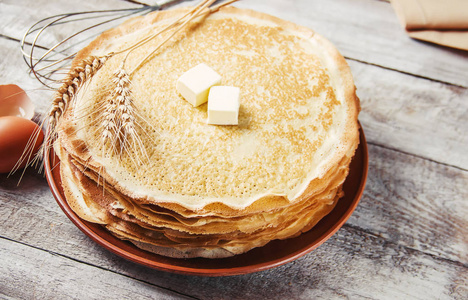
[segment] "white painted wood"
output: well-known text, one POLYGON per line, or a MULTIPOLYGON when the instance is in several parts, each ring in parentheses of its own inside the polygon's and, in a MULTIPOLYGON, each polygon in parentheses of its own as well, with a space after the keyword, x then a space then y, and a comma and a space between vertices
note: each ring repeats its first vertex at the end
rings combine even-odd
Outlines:
POLYGON ((0 266, 0 295, 18 298, 29 298, 34 295, 38 298, 53 298, 59 295, 75 298, 79 290, 81 298, 92 299, 106 295, 112 300, 119 294, 123 297, 153 297, 159 299, 169 293, 157 287, 175 290, 199 299, 260 299, 281 297, 282 299, 349 298, 392 299, 398 298, 413 299, 462 299, 467 295, 463 285, 468 278, 465 267, 402 247, 398 247, 380 238, 346 227, 338 232, 332 239, 312 253, 303 257, 292 263, 260 273, 221 278, 207 278, 172 274, 149 269, 115 258, 113 266, 109 271, 76 261, 64 256, 53 254, 14 242, 0 239, 0 254, 5 258, 0 266), (113 271, 116 267, 122 269, 125 277, 113 271))
POLYGON ((156 299, 189 299, 189 297, 140 281, 123 276, 114 272, 98 268, 41 250, 36 249, 0 238, 0 255, 2 259, 0 265, 0 298, 25 299, 156 299))
POLYGON ((468 170, 468 158, 466 154, 468 147, 468 89, 448 85, 393 71, 385 70, 379 67, 348 60, 353 73, 358 96, 361 101, 361 112, 359 118, 369 141, 386 147, 413 154, 468 170))
MULTIPOLYGON (((410 40, 400 28, 389 4, 383 1, 367 0, 294 1, 278 0, 269 1, 245 0, 235 5, 258 9, 315 29, 332 40, 349 59, 362 105, 360 119, 370 143, 370 164, 368 184, 362 200, 352 217, 338 233, 312 253, 284 266, 260 273, 223 278, 208 278, 178 275, 149 269, 120 258, 97 245, 71 223, 53 199, 45 179, 29 169, 20 186, 16 186, 19 173, 8 179, 0 174, 0 298, 66 298, 95 299, 176 298, 186 296, 202 299, 277 299, 354 298, 387 299, 468 299, 468 263, 468 201, 468 159, 466 155, 468 124, 468 89, 421 78, 428 77, 458 85, 468 85, 466 54, 410 40)), ((33 18, 76 8, 76 2, 64 1, 27 0, 19 1, 5 0, 0 2, 0 34, 17 38, 25 24, 29 24, 33 18)), ((0 84, 15 83, 28 90, 40 113, 46 112, 52 92, 39 90, 40 85, 28 76, 16 42, 0 36, 0 84)), ((126 7, 132 4, 111 0, 82 2, 79 7, 87 9, 107 6, 113 2, 126 7)), ((49 38, 57 38, 60 33, 55 31, 49 38)))
MULTIPOLYGON (((130 8, 139 6, 126 1, 112 0, 90 1, 73 2, 62 0, 55 1, 39 0, 34 1, 26 0, 14 1, 16 0, 3 0, 0 4, 0 10, 2 17, 0 21, 0 34, 17 39, 21 39, 28 28, 40 20, 54 15, 84 11, 104 10, 115 9, 130 8)), ((64 31, 55 31, 56 38, 67 36, 68 32, 64 31)), ((72 27, 66 27, 69 31, 73 29, 72 27)))
POLYGON ((468 266, 468 244, 466 239, 468 235, 468 172, 449 167, 423 159, 375 146, 369 146, 369 176, 365 192, 360 204, 347 223, 393 243, 433 255, 460 262, 468 266))
POLYGON ((50 104, 50 99, 52 99, 53 92, 44 88, 41 84, 28 74, 28 70, 27 66, 24 62, 21 54, 18 42, 4 38, 0 38, 0 57, 2 58, 0 61, 0 84, 16 84, 26 91, 26 92, 34 104, 36 113, 40 114, 44 114, 47 110, 50 104))

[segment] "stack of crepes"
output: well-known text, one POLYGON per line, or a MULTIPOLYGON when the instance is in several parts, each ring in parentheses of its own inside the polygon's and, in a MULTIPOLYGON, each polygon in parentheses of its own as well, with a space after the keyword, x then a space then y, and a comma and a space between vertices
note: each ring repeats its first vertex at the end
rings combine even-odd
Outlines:
MULTIPOLYGON (((226 7, 207 17, 199 18, 172 39, 131 74, 133 101, 140 117, 139 134, 142 142, 140 151, 111 152, 102 143, 102 111, 112 88, 113 74, 120 66, 125 53, 113 56, 102 67, 80 90, 58 127, 59 136, 53 146, 61 161, 60 167, 64 191, 70 207, 84 220, 101 224, 116 236, 151 252, 173 257, 199 257, 218 258, 236 255, 266 244, 271 240, 291 238, 311 229, 321 218, 330 212, 343 195, 342 186, 349 170, 349 165, 359 142, 358 121, 359 103, 350 71, 344 59, 330 43, 309 29, 254 11, 226 7), (238 126, 207 125, 207 104, 194 108, 176 92, 175 83, 181 74, 202 62, 207 64, 222 76, 222 85, 241 87, 241 103, 238 126)), ((125 47, 166 26, 187 10, 175 9, 133 19, 103 34, 77 55, 75 64, 91 55, 104 55, 125 47)), ((124 66, 130 71, 164 39, 162 34, 129 55, 124 66)))

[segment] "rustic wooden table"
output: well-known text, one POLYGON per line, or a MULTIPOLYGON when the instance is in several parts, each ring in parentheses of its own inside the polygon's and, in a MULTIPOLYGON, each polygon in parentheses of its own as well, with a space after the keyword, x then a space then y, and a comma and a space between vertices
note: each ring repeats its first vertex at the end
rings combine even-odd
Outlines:
MULTIPOLYGON (((179 275, 155 270, 132 263, 111 253, 97 245, 72 224, 56 203, 43 176, 30 169, 17 187, 18 175, 9 178, 0 174, 0 298, 43 299, 140 299, 144 298, 261 299, 369 298, 374 299, 468 299, 468 53, 411 40, 400 26, 390 4, 386 1, 370 0, 296 0, 244 0, 235 5, 271 14, 311 28, 331 40, 346 58, 353 72, 362 107, 360 119, 368 140, 369 152, 369 176, 364 196, 351 218, 331 239, 311 253, 291 263, 263 272, 238 276, 213 278, 179 275)), ((136 4, 120 0, 87 1, 45 0, 0 0, 0 84, 15 83, 26 89, 36 104, 38 113, 45 113, 52 93, 41 89, 39 84, 29 76, 19 50, 19 41, 27 28, 34 22, 49 15, 72 11, 132 6, 136 4)))

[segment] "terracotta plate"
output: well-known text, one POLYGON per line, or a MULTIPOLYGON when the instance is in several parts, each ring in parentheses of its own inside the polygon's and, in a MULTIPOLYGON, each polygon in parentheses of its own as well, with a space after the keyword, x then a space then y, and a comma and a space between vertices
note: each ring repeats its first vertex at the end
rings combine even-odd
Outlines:
POLYGON ((209 276, 220 276, 235 275, 256 272, 279 266, 292 261, 310 252, 319 246, 332 236, 348 219, 356 207, 363 193, 367 177, 368 165, 368 151, 364 134, 361 128, 360 133, 360 144, 351 163, 349 175, 344 184, 345 197, 341 198, 332 212, 325 217, 314 227, 309 231, 293 239, 272 241, 263 247, 254 249, 244 254, 225 259, 206 259, 202 258, 188 259, 178 259, 161 256, 141 250, 130 243, 116 238, 101 226, 82 220, 74 213, 66 202, 61 183, 60 172, 58 167, 59 161, 52 150, 45 158, 46 177, 53 194, 61 208, 74 224, 97 243, 114 253, 134 262, 160 270, 185 274, 209 276))

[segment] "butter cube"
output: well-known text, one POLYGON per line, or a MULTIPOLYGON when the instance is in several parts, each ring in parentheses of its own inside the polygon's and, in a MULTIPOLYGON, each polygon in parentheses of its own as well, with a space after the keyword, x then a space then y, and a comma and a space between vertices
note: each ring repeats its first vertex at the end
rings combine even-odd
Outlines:
POLYGON ((212 69, 207 65, 205 63, 201 63, 184 73, 177 81, 176 86, 176 90, 190 103, 195 107, 207 102, 208 98, 209 89, 213 86, 219 84, 221 81, 221 76, 212 69))
POLYGON ((240 103, 239 99, 240 97, 240 89, 236 87, 226 86, 215 86, 210 89, 208 100, 208 124, 219 125, 238 125, 238 118, 240 103))

